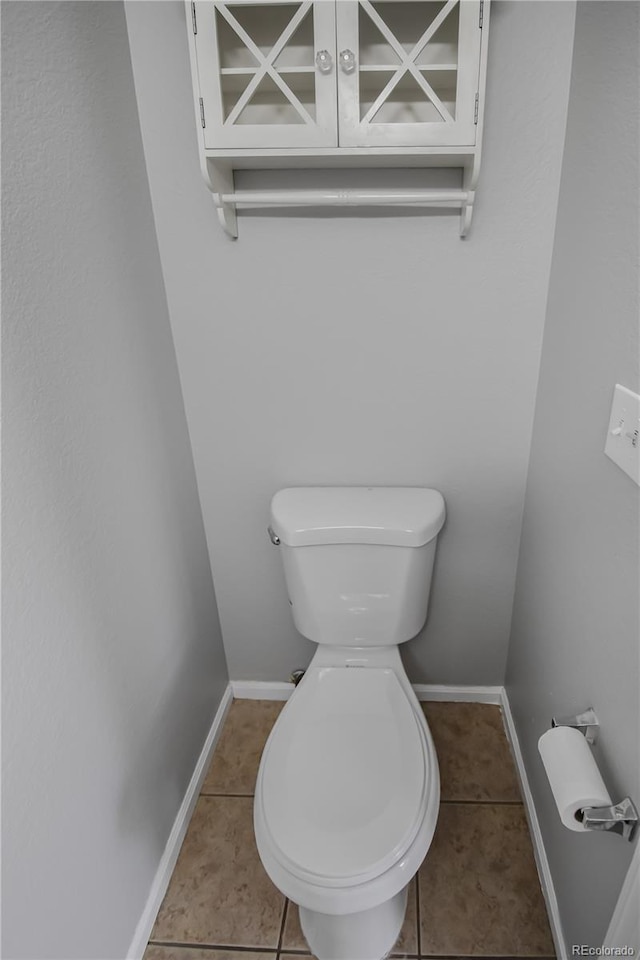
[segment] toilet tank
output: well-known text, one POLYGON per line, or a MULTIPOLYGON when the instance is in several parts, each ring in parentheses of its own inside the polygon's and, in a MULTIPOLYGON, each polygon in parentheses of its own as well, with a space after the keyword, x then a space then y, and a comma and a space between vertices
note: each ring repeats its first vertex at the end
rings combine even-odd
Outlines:
POLYGON ((426 620, 437 535, 446 519, 443 495, 434 489, 411 487, 297 487, 280 490, 273 498, 271 505, 271 531, 279 540, 287 588, 295 624, 300 633, 316 643, 351 646, 371 646, 394 645, 409 640, 419 632, 426 620))

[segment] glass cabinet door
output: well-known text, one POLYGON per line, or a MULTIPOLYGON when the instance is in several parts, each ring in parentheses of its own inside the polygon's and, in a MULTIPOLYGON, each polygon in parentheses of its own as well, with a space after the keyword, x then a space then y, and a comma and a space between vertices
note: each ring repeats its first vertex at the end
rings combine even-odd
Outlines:
POLYGON ((326 0, 285 0, 254 2, 243 0, 201 0, 194 5, 195 41, 205 149, 337 146, 337 129, 335 42, 335 4, 326 0))
POLYGON ((461 146, 476 144, 476 96, 478 89, 481 33, 480 0, 337 0, 339 138, 341 146, 461 146))

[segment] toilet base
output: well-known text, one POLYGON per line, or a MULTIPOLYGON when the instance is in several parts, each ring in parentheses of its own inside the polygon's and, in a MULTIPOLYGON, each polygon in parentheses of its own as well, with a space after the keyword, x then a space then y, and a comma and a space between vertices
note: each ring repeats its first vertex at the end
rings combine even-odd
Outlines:
POLYGON ((317 960, 382 960, 390 953, 400 933, 406 912, 408 885, 392 898, 373 908, 363 911, 342 915, 328 915, 299 906, 299 911, 301 927, 310 948, 317 960))

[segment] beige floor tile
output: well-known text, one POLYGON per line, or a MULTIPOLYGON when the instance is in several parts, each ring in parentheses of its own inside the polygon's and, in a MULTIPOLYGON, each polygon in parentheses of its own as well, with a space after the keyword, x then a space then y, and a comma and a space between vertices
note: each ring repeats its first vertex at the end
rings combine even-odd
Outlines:
POLYGON ((273 725, 284 705, 283 701, 234 700, 228 714, 210 767, 205 778, 201 793, 206 794, 253 794, 260 760, 265 743, 273 725))
POLYGON ((262 948, 277 948, 285 899, 267 877, 259 859, 253 833, 253 798, 210 797, 200 796, 168 889, 150 939, 155 940, 199 944, 234 945, 262 948))
POLYGON ((436 833, 427 857, 419 872, 421 951, 423 955, 529 957, 553 957, 554 950, 523 807, 519 805, 467 804, 448 803, 441 806, 436 833))
POLYGON ((432 733, 438 757, 441 779, 441 800, 522 801, 514 765, 503 726, 500 707, 487 704, 439 702, 423 702, 422 706, 432 733))
POLYGON ((166 946, 162 945, 149 944, 143 956, 143 960, 274 960, 275 956, 273 953, 261 953, 242 951, 241 953, 223 950, 203 950, 196 948, 173 945, 166 946))
MULTIPOLYGON (((398 940, 392 952, 392 956, 417 955, 417 921, 416 882, 414 878, 411 883, 409 888, 407 910, 404 923, 398 940)), ((281 950, 308 950, 308 946, 302 932, 299 919, 298 908, 294 903, 288 900, 286 918, 281 950)))

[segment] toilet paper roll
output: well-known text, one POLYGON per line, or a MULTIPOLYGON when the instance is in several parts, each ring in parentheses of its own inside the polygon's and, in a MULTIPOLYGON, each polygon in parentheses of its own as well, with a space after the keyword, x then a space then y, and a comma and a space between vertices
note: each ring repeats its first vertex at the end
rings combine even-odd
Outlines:
POLYGON ((562 822, 568 828, 575 831, 582 831, 586 829, 575 814, 585 807, 597 807, 610 805, 612 801, 600 774, 591 749, 583 734, 573 727, 557 727, 549 730, 540 737, 538 747, 562 822))

